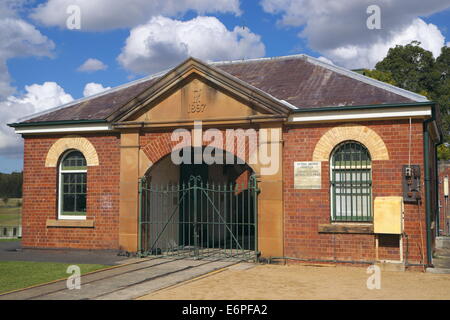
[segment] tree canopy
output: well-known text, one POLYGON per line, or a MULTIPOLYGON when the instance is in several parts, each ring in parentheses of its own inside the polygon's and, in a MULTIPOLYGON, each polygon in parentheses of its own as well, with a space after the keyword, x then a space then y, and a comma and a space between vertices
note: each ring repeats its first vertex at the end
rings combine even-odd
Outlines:
POLYGON ((444 145, 438 148, 438 155, 441 160, 446 160, 450 159, 450 117, 449 113, 450 105, 450 47, 442 47, 440 56, 435 59, 431 52, 420 47, 420 42, 414 41, 409 44, 403 46, 399 45, 389 49, 387 56, 381 61, 377 63, 374 70, 364 70, 362 74, 376 79, 425 96, 429 99, 436 102, 440 107, 444 139, 444 145))
POLYGON ((23 178, 22 172, 18 173, 19 172, 14 172, 10 174, 0 173, 0 198, 22 198, 22 176, 23 178))

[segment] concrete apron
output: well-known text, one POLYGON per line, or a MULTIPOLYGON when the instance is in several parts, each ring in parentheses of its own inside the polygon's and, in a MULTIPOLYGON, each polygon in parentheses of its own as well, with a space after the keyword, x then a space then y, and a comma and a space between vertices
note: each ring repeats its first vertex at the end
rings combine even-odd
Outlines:
POLYGON ((8 294, 0 295, 0 300, 116 300, 123 300, 134 299, 153 292, 200 276, 238 263, 235 261, 204 261, 206 260, 167 259, 155 258, 142 261, 108 270, 93 273, 81 277, 81 289, 68 290, 66 286, 66 280, 62 280, 57 282, 22 290, 8 294))

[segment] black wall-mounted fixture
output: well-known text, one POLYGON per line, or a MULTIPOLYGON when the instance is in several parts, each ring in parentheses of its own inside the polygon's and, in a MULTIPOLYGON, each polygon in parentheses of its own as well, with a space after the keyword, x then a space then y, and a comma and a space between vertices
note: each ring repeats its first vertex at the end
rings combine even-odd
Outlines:
POLYGON ((402 173, 403 199, 405 203, 417 203, 421 199, 420 188, 420 165, 403 165, 402 173))

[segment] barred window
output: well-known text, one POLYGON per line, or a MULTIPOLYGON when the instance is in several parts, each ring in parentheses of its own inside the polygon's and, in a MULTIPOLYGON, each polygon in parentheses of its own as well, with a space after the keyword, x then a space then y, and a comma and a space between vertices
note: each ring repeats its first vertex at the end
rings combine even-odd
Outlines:
POLYGON ((346 141, 337 146, 332 154, 331 165, 331 183, 332 221, 353 222, 372 222, 372 189, 371 162, 370 155, 366 147, 359 143, 354 141, 346 141))
POLYGON ((80 151, 70 151, 65 154, 60 162, 59 175, 59 219, 85 219, 86 215, 86 203, 87 169, 86 159, 80 151))

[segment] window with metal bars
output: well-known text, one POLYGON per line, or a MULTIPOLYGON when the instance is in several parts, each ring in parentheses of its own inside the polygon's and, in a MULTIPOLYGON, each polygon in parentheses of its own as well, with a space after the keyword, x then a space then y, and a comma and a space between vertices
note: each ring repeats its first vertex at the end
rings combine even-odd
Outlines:
POLYGON ((60 162, 59 171, 59 212, 58 217, 61 219, 85 219, 86 215, 87 166, 85 158, 81 152, 73 150, 66 153, 62 158, 60 162))
POLYGON ((372 222, 372 189, 371 158, 367 148, 360 143, 353 141, 345 141, 337 146, 332 154, 331 163, 331 187, 332 221, 339 222, 372 222))

